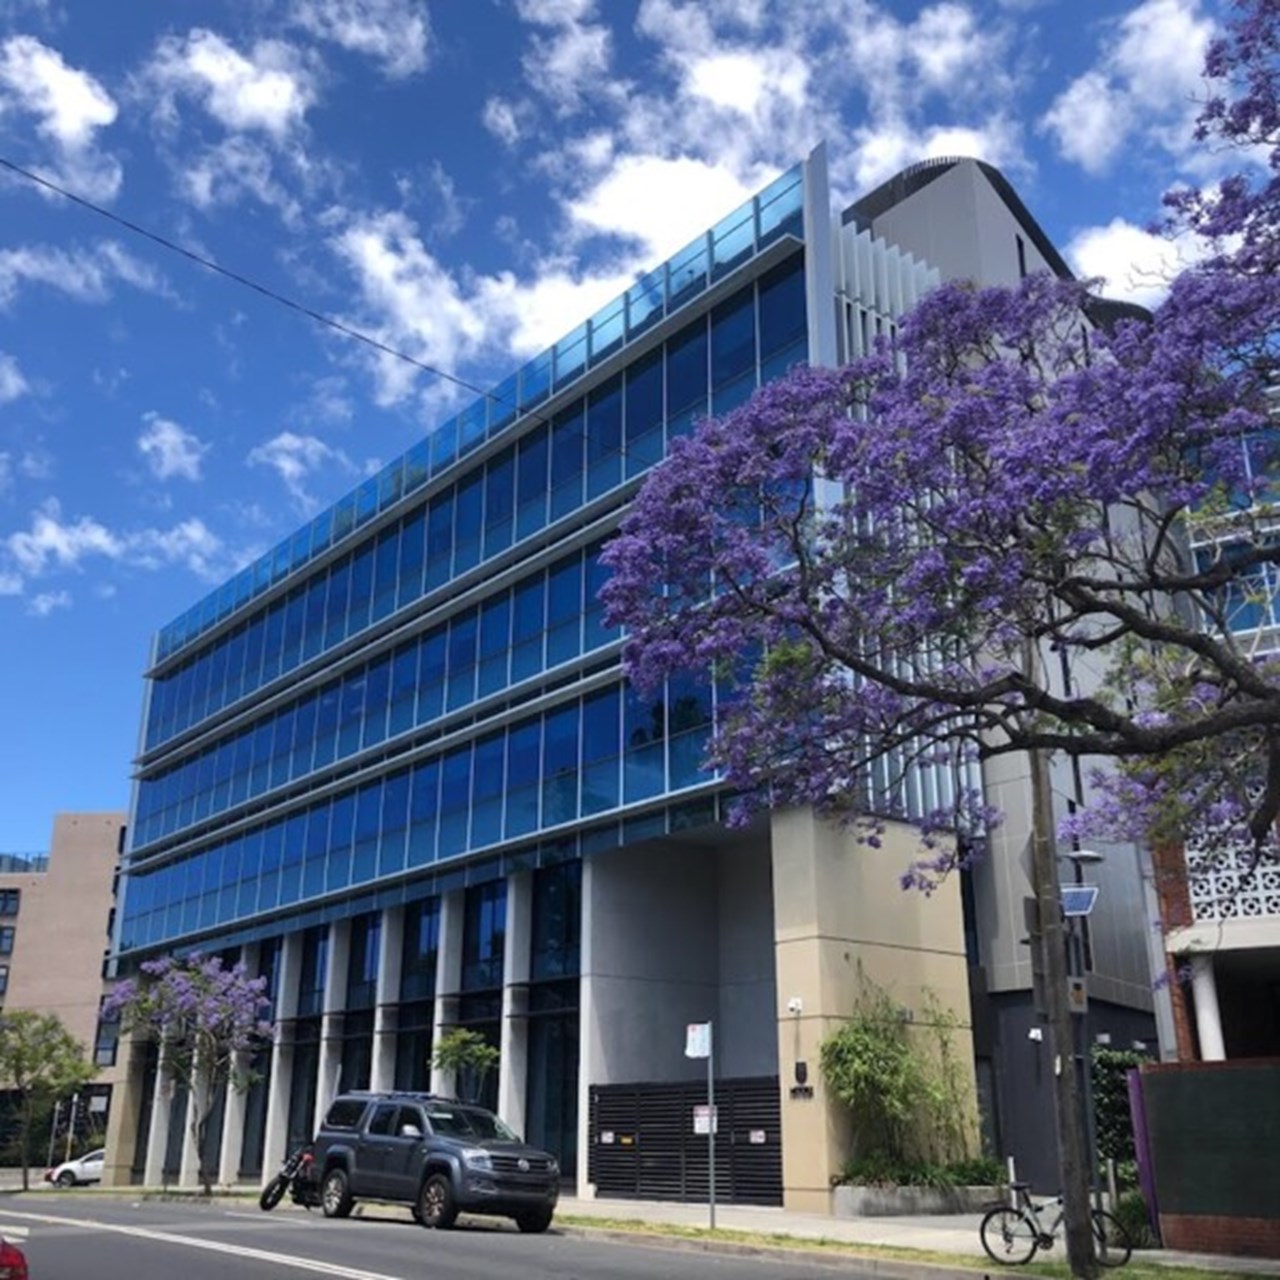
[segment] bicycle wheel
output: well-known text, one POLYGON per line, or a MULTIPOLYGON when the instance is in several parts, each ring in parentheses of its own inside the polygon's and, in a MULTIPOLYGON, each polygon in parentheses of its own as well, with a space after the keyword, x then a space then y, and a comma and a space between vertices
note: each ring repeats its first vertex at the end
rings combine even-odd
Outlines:
POLYGON ((986 1213, 981 1222, 980 1237, 985 1251, 994 1262, 1004 1265, 1017 1265, 1029 1262, 1038 1250, 1038 1234, 1034 1224, 1026 1214, 1008 1206, 997 1206, 986 1213))
POLYGON ((1095 1209, 1092 1213, 1092 1225, 1098 1261, 1102 1266, 1110 1268, 1122 1266, 1129 1261, 1132 1251, 1132 1241, 1125 1227, 1115 1218, 1105 1211, 1095 1209))

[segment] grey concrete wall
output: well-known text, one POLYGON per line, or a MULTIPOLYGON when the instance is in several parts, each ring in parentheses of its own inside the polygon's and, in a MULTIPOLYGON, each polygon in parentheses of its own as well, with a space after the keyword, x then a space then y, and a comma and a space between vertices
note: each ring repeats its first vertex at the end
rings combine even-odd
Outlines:
POLYGON ((594 1084, 678 1080, 698 1077, 704 1065, 684 1058, 685 1025, 715 1016, 717 1008, 716 862, 701 849, 660 842, 615 850, 593 860, 590 900, 584 900, 583 929, 591 934, 582 976, 591 982, 593 1017, 581 1032, 592 1039, 588 1054, 594 1084))
MULTIPOLYGON (((1015 1156, 1019 1177, 1031 1182, 1037 1192, 1055 1194, 1058 1189, 1057 1147, 1052 1088, 1053 1055, 1046 1029, 1040 1042, 1027 1038, 1032 1028, 1042 1026, 1033 1009, 1029 992, 1019 992, 993 998, 996 1026, 995 1070, 999 1108, 1001 1157, 1015 1156)), ((1085 1030, 1092 1044, 1100 1032, 1111 1035, 1111 1049, 1131 1049, 1135 1041, 1142 1041, 1155 1057, 1156 1035, 1154 1018, 1149 1014, 1092 999, 1085 1030)))
POLYGON ((987 285, 1016 284, 1020 276, 1015 236, 1023 238, 1028 273, 1049 268, 1047 263, 974 162, 961 162, 875 220, 872 231, 937 267, 944 279, 975 279, 987 285))
POLYGON ((727 1077, 771 1076, 778 1073, 776 995, 771 857, 767 841, 760 840, 719 850, 717 858, 718 884, 719 986, 717 1050, 720 1073, 727 1077))
POLYGON ((589 887, 584 886, 584 979, 590 982, 590 1016, 583 1020, 592 1084, 700 1079, 705 1065, 683 1057, 686 1024, 716 1020, 717 1072, 722 1077, 775 1074, 777 1063, 771 867, 767 839, 737 837, 718 847, 666 841, 612 851, 593 859, 589 887))

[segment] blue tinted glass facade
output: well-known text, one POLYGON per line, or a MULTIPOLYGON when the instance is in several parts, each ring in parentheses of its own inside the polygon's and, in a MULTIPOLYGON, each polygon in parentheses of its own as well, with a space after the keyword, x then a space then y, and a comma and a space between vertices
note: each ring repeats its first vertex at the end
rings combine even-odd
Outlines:
POLYGON ((635 285, 462 413, 436 427, 429 437, 214 592, 161 632, 157 639, 158 661, 188 646, 222 620, 346 538, 494 436, 605 361, 641 338, 657 323, 676 314, 722 278, 783 237, 801 237, 803 210, 803 175, 798 165, 635 285))
MULTIPOLYGON (((337 913, 358 916, 387 886, 437 885, 454 864, 473 870, 535 848, 567 857, 714 818, 717 810, 702 759, 717 708, 714 688, 686 680, 642 698, 621 679, 619 634, 605 626, 597 596, 605 574, 598 557, 638 480, 700 416, 736 405, 764 380, 808 358, 803 253, 798 242, 798 199, 784 183, 722 224, 518 374, 501 395, 538 416, 510 414, 494 442, 495 400, 463 414, 428 439, 428 461, 402 483, 375 477, 280 550, 258 591, 238 579, 165 633, 151 681, 118 944, 122 953, 151 951, 182 939, 248 938, 274 919, 276 932, 337 913), (219 625, 219 611, 229 599, 237 618, 219 625)), ((357 937, 362 967, 377 944, 365 931, 357 937)), ((357 1006, 369 977, 352 969, 357 1006)))

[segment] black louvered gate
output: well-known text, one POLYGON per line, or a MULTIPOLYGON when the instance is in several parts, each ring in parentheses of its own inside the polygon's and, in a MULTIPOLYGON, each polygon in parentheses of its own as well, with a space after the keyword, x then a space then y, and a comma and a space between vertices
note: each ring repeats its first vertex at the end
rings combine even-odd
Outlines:
MULTIPOLYGON (((694 1110, 707 1102, 705 1081, 591 1086, 589 1178, 601 1196, 700 1202, 708 1199, 708 1137, 694 1132, 694 1110)), ((723 1203, 777 1205, 782 1204, 782 1172, 779 1083, 777 1077, 717 1080, 717 1199, 723 1203)))

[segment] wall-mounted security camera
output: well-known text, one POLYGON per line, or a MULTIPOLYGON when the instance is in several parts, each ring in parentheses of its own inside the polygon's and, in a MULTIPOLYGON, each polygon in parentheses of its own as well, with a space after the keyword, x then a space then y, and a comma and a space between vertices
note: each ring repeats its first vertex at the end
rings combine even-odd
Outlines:
POLYGON ((793 1015, 800 1015, 803 1010, 803 1001, 801 997, 793 996, 787 1001, 787 1012, 793 1015))
POLYGON ((1033 1027, 1028 1030, 1027 1037, 1030 1041, 1038 1043, 1043 1042, 1043 1029, 1039 1027, 1033 1027))

